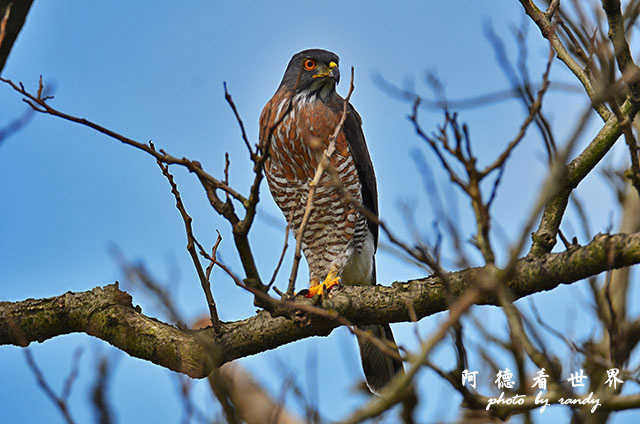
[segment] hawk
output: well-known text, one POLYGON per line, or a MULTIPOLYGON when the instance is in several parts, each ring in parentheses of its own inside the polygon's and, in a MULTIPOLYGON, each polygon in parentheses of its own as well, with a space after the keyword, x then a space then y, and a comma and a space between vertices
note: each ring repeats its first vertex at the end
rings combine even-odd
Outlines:
MULTIPOLYGON (((352 105, 348 103, 346 120, 335 141, 335 150, 330 157, 329 166, 333 172, 325 172, 317 184, 309 219, 302 235, 302 250, 308 263, 310 287, 308 296, 321 294, 339 282, 346 285, 376 285, 375 256, 378 238, 378 225, 360 210, 359 204, 376 216, 378 212, 376 179, 361 125, 361 118, 352 105)), ((345 100, 335 91, 340 76, 338 55, 325 50, 312 49, 299 52, 291 58, 278 89, 263 109, 260 119, 260 143, 269 146, 269 157, 265 163, 265 173, 272 196, 297 234, 301 226, 307 203, 310 187, 323 154, 342 117, 345 100)), ((374 393, 378 393, 402 367, 402 362, 386 354, 364 337, 358 337, 363 368, 368 386, 374 393)), ((390 326, 386 324, 358 327, 379 338, 394 341, 390 326)))

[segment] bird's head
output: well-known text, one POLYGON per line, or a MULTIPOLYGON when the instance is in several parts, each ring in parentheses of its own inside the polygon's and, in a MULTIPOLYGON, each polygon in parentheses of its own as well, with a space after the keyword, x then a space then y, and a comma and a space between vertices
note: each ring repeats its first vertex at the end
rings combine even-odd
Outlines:
POLYGON ((295 54, 291 59, 288 65, 281 83, 279 87, 284 87, 297 93, 305 93, 318 95, 323 99, 335 92, 335 87, 339 80, 340 76, 338 64, 340 58, 334 53, 320 49, 308 49, 295 54))

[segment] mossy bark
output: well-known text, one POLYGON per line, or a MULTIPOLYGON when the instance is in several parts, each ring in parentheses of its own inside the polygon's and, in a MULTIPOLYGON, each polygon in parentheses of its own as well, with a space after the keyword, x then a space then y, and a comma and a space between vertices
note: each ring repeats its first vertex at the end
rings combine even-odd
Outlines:
MULTIPOLYGON (((315 316, 307 310, 308 318, 303 324, 284 317, 275 317, 263 310, 251 318, 222 324, 219 331, 209 328, 198 330, 182 330, 144 315, 139 307, 134 306, 130 295, 120 290, 117 283, 78 293, 69 292, 49 299, 29 299, 17 302, 0 302, 0 343, 25 346, 34 341, 41 342, 56 336, 76 332, 82 332, 104 340, 135 357, 145 359, 164 367, 197 378, 206 377, 214 367, 238 358, 266 351, 294 341, 313 336, 325 336, 341 324, 334 317, 341 317, 354 324, 362 325, 406 321, 410 321, 413 313, 418 319, 446 310, 451 303, 468 289, 489 278, 503 281, 505 272, 495 267, 465 269, 447 274, 446 284, 436 276, 404 282, 396 282, 390 286, 347 286, 333 291, 331 297, 321 302, 322 309, 331 313, 323 317, 315 316)), ((506 283, 515 299, 581 280, 604 271, 640 263, 640 233, 630 234, 598 235, 586 246, 572 248, 564 252, 548 254, 538 258, 528 256, 518 261, 510 279, 506 283)), ((497 300, 488 294, 478 304, 497 304, 497 300)), ((296 299, 296 304, 312 306, 314 299, 296 299)))

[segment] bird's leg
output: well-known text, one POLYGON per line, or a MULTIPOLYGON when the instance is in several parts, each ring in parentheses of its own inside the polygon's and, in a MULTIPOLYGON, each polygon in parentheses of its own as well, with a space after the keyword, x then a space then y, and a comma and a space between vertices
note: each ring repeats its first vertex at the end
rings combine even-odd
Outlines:
POLYGON ((312 280, 309 290, 305 293, 305 297, 311 298, 317 295, 322 295, 329 292, 333 287, 340 284, 340 278, 337 274, 335 270, 332 269, 322 283, 318 283, 316 280, 312 280))

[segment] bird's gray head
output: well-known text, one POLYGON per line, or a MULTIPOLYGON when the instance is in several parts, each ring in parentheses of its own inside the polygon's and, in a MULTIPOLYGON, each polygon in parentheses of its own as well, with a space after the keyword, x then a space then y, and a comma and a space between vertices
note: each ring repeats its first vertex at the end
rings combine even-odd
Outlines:
POLYGON ((320 49, 308 49, 295 54, 291 59, 288 65, 279 88, 285 87, 297 94, 307 92, 311 94, 319 95, 323 99, 335 92, 335 87, 338 82, 340 77, 338 64, 340 59, 335 53, 320 49))

